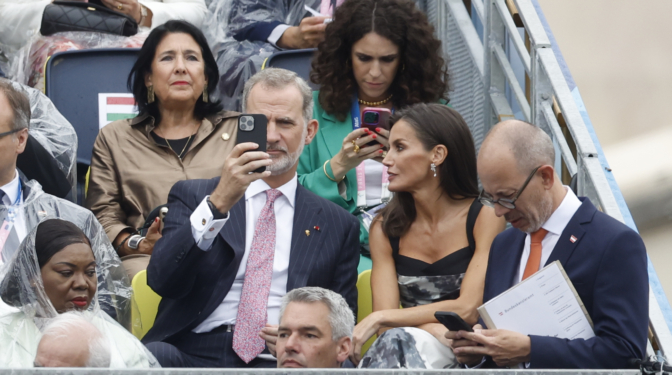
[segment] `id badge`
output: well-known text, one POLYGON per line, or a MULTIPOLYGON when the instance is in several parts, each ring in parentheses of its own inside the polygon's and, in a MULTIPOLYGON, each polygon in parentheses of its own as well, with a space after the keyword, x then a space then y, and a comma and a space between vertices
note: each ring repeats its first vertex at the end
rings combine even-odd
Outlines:
POLYGON ((4 246, 10 234, 13 227, 14 223, 10 221, 4 220, 2 224, 2 227, 0 227, 0 251, 1 253, 3 248, 4 250, 4 246))

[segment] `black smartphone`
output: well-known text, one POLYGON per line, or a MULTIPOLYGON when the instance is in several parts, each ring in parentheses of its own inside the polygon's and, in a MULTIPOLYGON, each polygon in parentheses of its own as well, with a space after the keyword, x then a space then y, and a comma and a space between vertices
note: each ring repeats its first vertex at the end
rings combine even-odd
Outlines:
MULTIPOLYGON (((259 148, 251 151, 261 151, 266 152, 267 136, 267 119, 265 115, 261 114, 241 114, 238 119, 238 128, 236 144, 248 142, 253 142, 258 144, 259 148)), ((265 171, 267 167, 263 166, 253 171, 255 173, 261 173, 265 171)))
POLYGON ((451 331, 458 331, 463 330, 469 332, 473 332, 472 327, 468 324, 457 314, 453 312, 437 311, 434 315, 437 320, 447 328, 451 331))

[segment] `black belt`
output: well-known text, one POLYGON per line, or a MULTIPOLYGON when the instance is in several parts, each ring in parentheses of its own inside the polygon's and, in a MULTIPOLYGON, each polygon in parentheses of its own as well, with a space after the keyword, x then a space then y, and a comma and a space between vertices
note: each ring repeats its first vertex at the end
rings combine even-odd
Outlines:
POLYGON ((211 331, 209 331, 213 333, 220 332, 233 332, 234 330, 235 325, 221 325, 215 328, 211 331))

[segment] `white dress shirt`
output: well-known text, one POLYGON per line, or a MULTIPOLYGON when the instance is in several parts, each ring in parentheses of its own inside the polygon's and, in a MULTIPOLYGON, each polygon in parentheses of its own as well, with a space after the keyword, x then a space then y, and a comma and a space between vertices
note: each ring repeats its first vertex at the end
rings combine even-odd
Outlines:
POLYGON ((17 212, 14 221, 14 228, 20 242, 25 238, 27 231, 26 229, 23 208, 24 196, 19 190, 19 175, 18 171, 15 171, 15 177, 11 182, 1 187, 0 188, 5 194, 2 201, 2 204, 8 207, 12 206, 16 201, 19 194, 22 194, 17 208, 17 212))
MULTIPOLYGON (((274 201, 274 208, 276 223, 275 253, 273 263, 273 272, 267 308, 267 320, 269 324, 279 324, 279 311, 282 298, 287 292, 288 272, 293 224, 296 191, 298 180, 296 174, 291 180, 277 189, 283 193, 274 201)), ((246 223, 245 251, 232 286, 222 302, 209 317, 192 331, 196 333, 208 332, 221 325, 236 325, 236 319, 245 276, 246 266, 253 238, 257 220, 266 202, 266 196, 265 191, 272 188, 262 180, 258 180, 251 183, 245 193, 246 223)), ((213 220, 205 198, 191 216, 192 232, 199 248, 205 251, 209 251, 214 239, 228 219, 238 219, 229 217, 219 220, 213 220), (206 224, 202 225, 202 217, 206 217, 206 224), (203 206, 207 209, 207 216, 202 216, 205 212, 203 206)))
MULTIPOLYGON (((562 202, 549 218, 541 227, 548 231, 542 242, 542 253, 540 263, 540 268, 542 268, 549 258, 562 233, 569 222, 581 205, 581 201, 576 196, 567 186, 563 186, 567 192, 562 202)), ((515 279, 519 284, 525 269, 530 253, 530 248, 531 238, 529 232, 525 239, 523 250, 517 275, 515 279)))

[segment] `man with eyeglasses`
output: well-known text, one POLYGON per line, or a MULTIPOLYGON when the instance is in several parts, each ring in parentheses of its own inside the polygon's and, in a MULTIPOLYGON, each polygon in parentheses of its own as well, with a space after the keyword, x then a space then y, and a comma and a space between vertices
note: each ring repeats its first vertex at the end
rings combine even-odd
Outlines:
POLYGON ((512 227, 498 235, 492 244, 486 276, 483 301, 487 302, 553 261, 559 260, 566 271, 594 324, 595 337, 587 340, 528 335, 501 329, 487 330, 477 323, 473 333, 462 331, 445 333, 459 361, 469 367, 568 368, 596 369, 607 368, 632 368, 631 360, 644 358, 648 331, 648 280, 646 250, 639 235, 623 224, 596 209, 588 198, 578 198, 567 186, 563 186, 555 169, 555 149, 547 133, 531 124, 511 119, 496 125, 483 142, 478 158, 478 170, 483 189, 479 198, 483 204, 493 207, 497 216, 504 216, 512 227))

